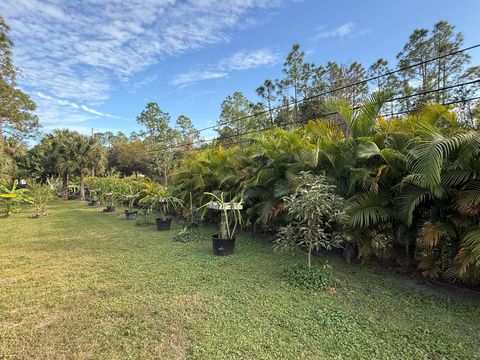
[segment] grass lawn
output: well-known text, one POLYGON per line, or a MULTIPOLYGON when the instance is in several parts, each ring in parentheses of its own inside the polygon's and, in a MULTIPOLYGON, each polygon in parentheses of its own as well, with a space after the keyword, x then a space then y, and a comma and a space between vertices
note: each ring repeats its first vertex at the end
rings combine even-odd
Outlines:
POLYGON ((243 359, 457 359, 480 358, 480 299, 430 288, 398 275, 381 273, 372 268, 358 265, 345 265, 341 259, 330 258, 339 285, 335 291, 313 292, 292 286, 284 280, 283 270, 305 259, 301 256, 273 252, 270 243, 241 236, 237 240, 236 253, 228 258, 214 257, 211 253, 210 229, 202 230, 205 239, 196 243, 177 243, 170 241, 175 231, 163 234, 152 227, 138 228, 118 214, 107 214, 78 202, 55 202, 48 217, 41 219, 28 219, 28 210, 0 222, 0 359, 84 358, 129 359, 148 358, 243 359))

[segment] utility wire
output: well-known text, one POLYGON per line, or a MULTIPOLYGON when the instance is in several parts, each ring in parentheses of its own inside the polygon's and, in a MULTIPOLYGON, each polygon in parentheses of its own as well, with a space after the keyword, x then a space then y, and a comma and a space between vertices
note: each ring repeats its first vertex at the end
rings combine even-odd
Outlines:
MULTIPOLYGON (((471 101, 480 100, 480 96, 476 96, 478 97, 474 97, 466 99, 461 99, 443 103, 440 105, 446 106, 461 103, 466 103, 471 101)), ((411 110, 407 110, 393 113, 388 113, 379 115, 379 117, 395 117, 401 115, 410 114, 416 111, 416 108, 411 110)), ((252 138, 246 138, 233 143, 226 144, 228 147, 233 146, 245 143, 252 143, 252 138)), ((258 133, 266 131, 276 127, 270 127, 268 128, 260 129, 255 132, 259 132, 258 133)), ((196 151, 203 150, 206 148, 193 148, 188 151, 196 151)), ((212 143, 216 141, 223 140, 224 138, 218 139, 213 139, 207 140, 212 143)), ((323 116, 331 116, 337 113, 330 113, 323 116)), ((286 125, 289 125, 297 123, 301 123, 300 122, 293 122, 286 125)), ((285 127, 276 126, 279 128, 285 129, 285 127)))
MULTIPOLYGON (((158 149, 151 149, 147 151, 152 152, 160 152, 165 150, 178 149, 182 147, 188 147, 193 145, 197 145, 212 142, 218 140, 226 140, 231 138, 243 136, 252 134, 257 132, 261 132, 280 126, 275 125, 240 133, 221 137, 222 138, 210 139, 202 139, 188 143, 175 146, 171 147, 165 147, 158 149)), ((480 83, 480 78, 474 80, 462 83, 447 86, 433 90, 423 91, 413 94, 392 98, 385 101, 385 104, 390 103, 396 101, 408 99, 414 97, 422 96, 447 90, 468 85, 471 85, 476 83, 480 83)), ((450 105, 455 103, 459 103, 465 101, 472 101, 478 98, 472 98, 470 99, 459 100, 453 103, 445 103, 441 105, 450 105)), ((293 125, 302 123, 306 123, 304 119, 288 123, 287 125, 293 125)), ((327 117, 336 114, 336 112, 330 112, 332 113, 322 114, 322 117, 327 117)), ((381 116, 388 116, 401 115, 401 113, 389 113, 381 116)), ((351 109, 353 110, 357 110, 361 108, 361 106, 357 106, 351 109)))
MULTIPOLYGON (((292 102, 292 103, 280 105, 266 110, 243 116, 232 120, 231 122, 236 122, 261 115, 268 114, 273 111, 282 109, 325 96, 343 90, 356 86, 368 83, 369 82, 375 80, 414 68, 432 62, 454 55, 472 50, 480 47, 480 43, 462 49, 445 54, 432 58, 394 70, 388 72, 355 82, 333 89, 326 91, 292 102)), ((225 122, 192 131, 191 133, 200 132, 213 129, 228 124, 225 122)))

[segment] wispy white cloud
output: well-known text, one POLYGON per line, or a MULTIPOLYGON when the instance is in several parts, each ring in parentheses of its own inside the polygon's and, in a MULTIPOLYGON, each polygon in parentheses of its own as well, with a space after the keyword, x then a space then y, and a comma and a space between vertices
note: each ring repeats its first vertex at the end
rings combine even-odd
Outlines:
POLYGON ((354 24, 353 22, 348 22, 332 30, 324 31, 319 32, 316 36, 319 39, 332 38, 337 37, 341 38, 351 34, 352 30, 353 30, 354 24))
POLYGON ((171 83, 173 86, 185 86, 190 85, 199 81, 222 78, 228 76, 230 72, 235 71, 248 70, 276 63, 280 58, 279 53, 269 48, 264 48, 250 51, 244 50, 237 52, 232 55, 213 64, 200 66, 198 69, 175 75, 171 83))
POLYGON ((80 109, 85 112, 89 113, 103 117, 106 117, 115 119, 119 119, 120 117, 98 111, 86 105, 82 104, 80 105, 71 101, 63 99, 55 98, 41 92, 36 92, 35 95, 41 99, 46 100, 56 105, 67 106, 75 110, 80 109))
POLYGON ((171 82, 172 85, 177 86, 183 86, 194 83, 199 81, 206 80, 222 78, 228 76, 227 72, 218 71, 202 70, 195 70, 176 75, 171 82))
POLYGON ((337 38, 341 39, 344 38, 350 38, 359 36, 367 34, 371 29, 364 29, 358 30, 354 22, 347 22, 335 28, 328 30, 326 25, 322 25, 316 28, 316 33, 314 37, 310 40, 314 41, 322 39, 326 39, 337 38))
POLYGON ((279 53, 269 48, 260 49, 251 51, 246 51, 246 50, 237 52, 228 58, 223 60, 219 64, 219 68, 223 68, 228 71, 237 70, 246 70, 256 68, 263 66, 268 65, 275 63, 279 60, 279 53))
POLYGON ((157 80, 158 76, 158 74, 155 74, 144 77, 143 79, 142 79, 138 81, 134 82, 129 90, 130 93, 134 93, 137 90, 154 82, 157 80))
MULTIPOLYGON (((84 112, 103 117, 107 115, 93 109, 107 100, 111 92, 137 75, 166 58, 187 53, 230 40, 233 30, 245 27, 243 19, 249 19, 249 26, 255 26, 255 18, 265 12, 257 13, 253 11, 271 9, 291 0, 188 0, 184 1, 168 0, 87 0, 80 2, 60 0, 2 0, 0 4, 0 14, 5 17, 11 28, 11 34, 15 44, 14 61, 24 71, 19 80, 21 85, 33 91, 56 95, 58 99, 67 101, 63 104, 57 103, 57 108, 65 107, 69 112, 84 112), (77 104, 88 104, 74 108, 69 102, 77 104)), ((38 97, 40 109, 53 101, 38 97)), ((238 68, 251 66, 239 60, 237 64, 238 68)), ((45 111, 42 116, 55 116, 53 112, 45 111)), ((209 74, 204 73, 203 77, 212 76, 212 70, 209 74)), ((41 121, 55 121, 51 117, 41 121)))

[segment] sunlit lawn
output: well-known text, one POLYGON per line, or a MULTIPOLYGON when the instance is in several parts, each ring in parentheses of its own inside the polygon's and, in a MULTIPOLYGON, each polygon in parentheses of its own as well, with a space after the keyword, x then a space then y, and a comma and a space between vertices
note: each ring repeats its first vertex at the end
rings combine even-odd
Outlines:
POLYGON ((341 259, 330 258, 339 284, 334 291, 317 293, 292 286, 284 280, 283 270, 304 258, 273 252, 269 242, 239 236, 235 255, 223 259, 211 255, 210 229, 203 229, 205 240, 195 243, 176 243, 171 241, 174 230, 169 233, 157 232, 153 227, 139 228, 119 215, 102 213, 99 207, 93 208, 74 201, 55 203, 48 218, 28 219, 29 212, 18 213, 14 218, 0 219, 0 358, 29 359, 95 358, 116 359, 158 358, 235 359, 329 359, 333 358, 402 359, 453 359, 480 358, 480 301, 473 297, 432 289, 403 277, 356 265, 346 266, 341 259))

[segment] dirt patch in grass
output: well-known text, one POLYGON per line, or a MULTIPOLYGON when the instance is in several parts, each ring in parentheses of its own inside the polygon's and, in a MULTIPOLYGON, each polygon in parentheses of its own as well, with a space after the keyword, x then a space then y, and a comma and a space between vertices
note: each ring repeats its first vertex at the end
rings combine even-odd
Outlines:
POLYGON ((167 326, 165 330, 164 336, 159 344, 157 348, 157 354, 159 359, 165 359, 163 358, 174 359, 179 360, 187 358, 188 349, 190 348, 190 341, 183 331, 182 331, 180 325, 172 323, 167 326))

